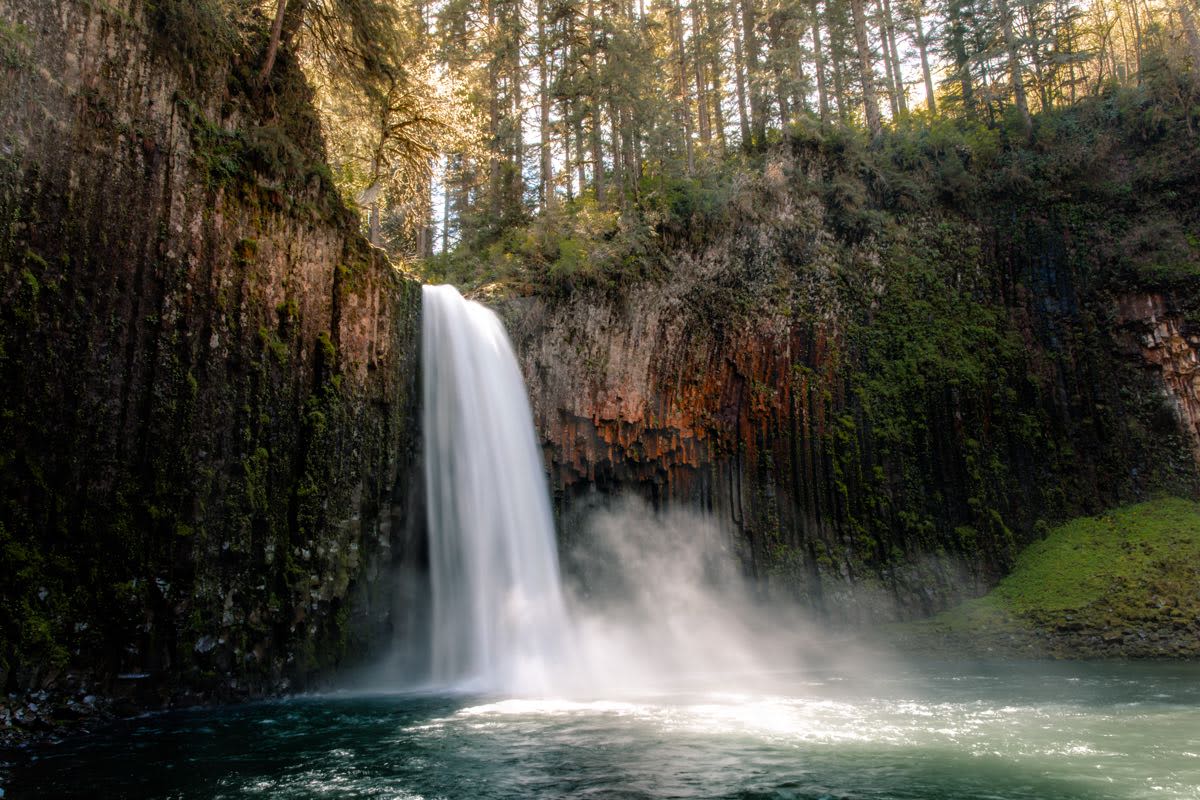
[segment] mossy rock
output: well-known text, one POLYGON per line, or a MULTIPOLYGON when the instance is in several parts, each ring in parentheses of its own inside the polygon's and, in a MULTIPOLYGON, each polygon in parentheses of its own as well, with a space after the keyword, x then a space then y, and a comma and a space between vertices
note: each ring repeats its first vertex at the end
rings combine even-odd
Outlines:
POLYGON ((922 622, 887 627, 886 635, 907 649, 935 648, 949 655, 1045 655, 1055 657, 1194 657, 1200 654, 1200 503, 1178 498, 1162 498, 1067 522, 1021 552, 1013 571, 988 594, 922 622))

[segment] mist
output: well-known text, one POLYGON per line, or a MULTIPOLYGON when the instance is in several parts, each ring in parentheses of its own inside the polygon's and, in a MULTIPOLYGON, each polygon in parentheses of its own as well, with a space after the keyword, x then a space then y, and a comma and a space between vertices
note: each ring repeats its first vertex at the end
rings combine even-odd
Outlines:
POLYGON ((572 692, 618 694, 623 692, 708 690, 735 691, 769 691, 795 681, 797 674, 813 669, 834 670, 846 675, 867 676, 886 661, 862 646, 831 634, 812 622, 807 611, 795 603, 766 599, 746 571, 733 537, 713 516, 687 510, 654 511, 638 499, 619 498, 585 516, 562 553, 565 584, 574 635, 573 649, 580 672, 561 676, 559 688, 572 692))
POLYGON ((431 678, 429 667, 431 628, 429 580, 409 566, 396 578, 409 588, 394 611, 399 635, 391 656, 350 677, 342 686, 373 691, 459 692, 587 700, 651 694, 706 692, 788 693, 800 683, 834 676, 848 688, 894 672, 892 658, 839 631, 822 628, 803 605, 769 596, 748 572, 734 534, 711 515, 684 509, 655 511, 638 498, 613 497, 582 515, 560 537, 560 558, 567 617, 561 645, 540 661, 524 662, 511 684, 488 687, 477 684, 448 685, 431 678))

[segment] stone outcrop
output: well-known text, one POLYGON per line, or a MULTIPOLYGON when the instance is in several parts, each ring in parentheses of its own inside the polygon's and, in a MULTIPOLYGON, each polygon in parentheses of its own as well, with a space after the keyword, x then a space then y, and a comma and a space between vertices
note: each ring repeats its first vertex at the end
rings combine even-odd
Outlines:
POLYGON ((331 184, 304 80, 285 55, 271 91, 257 95, 242 81, 239 63, 221 51, 224 21, 203 18, 203 5, 132 0, 0 0, 0 248, 0 372, 4 388, 0 421, 0 602, 0 688, 128 696, 137 706, 238 697, 305 687, 373 642, 386 645, 391 620, 393 548, 408 523, 408 457, 412 450, 420 287, 364 242, 331 184))
POLYGON ((1164 296, 1158 293, 1126 295, 1118 300, 1118 322, 1129 331, 1131 349, 1142 356, 1147 364, 1157 368, 1162 382, 1162 390, 1171 401, 1178 414, 1181 424, 1190 436, 1194 454, 1200 463, 1200 332, 1190 331, 1183 316, 1172 309, 1164 296))

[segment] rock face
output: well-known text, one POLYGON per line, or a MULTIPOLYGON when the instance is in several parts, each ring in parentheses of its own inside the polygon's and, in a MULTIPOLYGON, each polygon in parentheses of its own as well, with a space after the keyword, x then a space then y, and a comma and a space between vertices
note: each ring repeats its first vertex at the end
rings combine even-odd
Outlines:
POLYGON ((1147 363, 1156 367, 1161 374, 1162 390, 1171 401, 1184 428, 1189 434, 1196 459, 1200 463, 1200 331, 1190 330, 1184 316, 1171 310, 1171 305, 1162 294, 1130 294, 1119 300, 1119 321, 1130 335, 1128 343, 1135 352, 1139 351, 1147 363))
POLYGON ((0 411, 0 687, 127 694, 139 706, 199 698, 219 699, 303 687, 383 635, 390 626, 393 546, 408 522, 408 458, 413 448, 419 287, 364 243, 332 186, 302 77, 285 56, 268 98, 246 90, 236 61, 222 56, 223 20, 205 19, 202 4, 124 0, 0 0, 0 293, 0 375, 4 388, 0 411))
POLYGON ((1078 277, 1097 259, 1080 233, 1039 220, 1020 227, 943 208, 896 216, 868 235, 846 231, 822 186, 852 179, 825 154, 798 145, 777 155, 761 181, 731 201, 733 219, 698 248, 683 242, 674 249, 662 282, 506 300, 502 305, 526 372, 563 527, 572 536, 575 515, 593 498, 624 491, 639 494, 661 507, 682 504, 711 511, 739 535, 747 565, 771 592, 798 598, 833 623, 854 624, 923 616, 983 591, 1007 570, 1016 552, 1056 520, 1164 491, 1196 492, 1196 337, 1168 297, 1133 297, 1086 289, 1078 277))

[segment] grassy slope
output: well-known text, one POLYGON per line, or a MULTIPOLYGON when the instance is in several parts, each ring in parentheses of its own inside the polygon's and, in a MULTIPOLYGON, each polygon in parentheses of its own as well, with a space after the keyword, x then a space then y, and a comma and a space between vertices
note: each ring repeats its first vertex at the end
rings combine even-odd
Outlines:
POLYGON ((1022 552, 1012 573, 990 593, 921 623, 894 627, 891 632, 905 645, 923 648, 933 646, 967 655, 1011 655, 1173 657, 1200 657, 1200 503, 1174 498, 1164 498, 1114 510, 1101 516, 1077 519, 1060 527, 1022 552))

